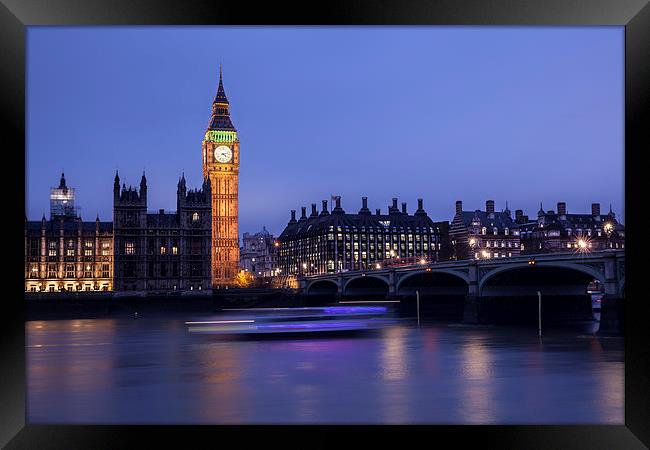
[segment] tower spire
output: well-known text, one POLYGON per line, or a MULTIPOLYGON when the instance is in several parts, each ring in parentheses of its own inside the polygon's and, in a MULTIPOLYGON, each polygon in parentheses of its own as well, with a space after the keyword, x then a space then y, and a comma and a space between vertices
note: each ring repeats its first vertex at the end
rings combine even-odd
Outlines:
POLYGON ((229 104, 223 85, 222 68, 220 63, 219 77, 219 81, 218 88, 216 96, 214 100, 214 103, 226 104, 229 104))
POLYGON ((220 63, 219 74, 219 80, 217 92, 212 105, 212 116, 207 130, 237 131, 232 123, 229 110, 230 106, 223 85, 222 67, 220 63))

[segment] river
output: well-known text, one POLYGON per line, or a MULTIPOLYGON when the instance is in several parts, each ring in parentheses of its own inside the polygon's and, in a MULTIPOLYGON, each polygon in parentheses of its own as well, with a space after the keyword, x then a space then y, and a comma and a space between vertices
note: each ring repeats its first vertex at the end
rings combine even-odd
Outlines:
POLYGON ((188 333, 185 322, 202 316, 178 314, 79 320, 30 321, 26 323, 27 423, 86 424, 302 424, 306 423, 387 424, 624 424, 624 345, 621 337, 597 337, 592 334, 598 323, 546 330, 540 340, 536 328, 427 323, 403 320, 369 334, 341 336, 254 340, 240 340, 188 333))

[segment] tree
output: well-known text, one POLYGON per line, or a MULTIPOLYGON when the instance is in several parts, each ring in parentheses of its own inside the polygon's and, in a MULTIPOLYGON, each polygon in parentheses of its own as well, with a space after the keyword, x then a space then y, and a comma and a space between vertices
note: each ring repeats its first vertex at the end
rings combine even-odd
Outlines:
POLYGON ((248 287, 252 284, 253 280, 253 275, 250 273, 243 270, 241 270, 237 275, 235 278, 235 285, 240 288, 244 288, 248 287))

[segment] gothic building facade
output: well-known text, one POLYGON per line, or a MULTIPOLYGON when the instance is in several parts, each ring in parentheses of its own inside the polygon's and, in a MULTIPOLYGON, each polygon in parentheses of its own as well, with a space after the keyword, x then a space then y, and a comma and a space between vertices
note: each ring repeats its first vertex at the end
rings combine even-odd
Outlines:
POLYGON ((210 183, 205 179, 201 189, 187 190, 184 174, 177 184, 177 210, 173 212, 147 212, 147 182, 144 172, 141 179, 139 190, 130 186, 120 186, 119 176, 116 172, 114 183, 114 200, 113 213, 115 260, 114 264, 115 278, 115 291, 146 291, 151 293, 173 291, 209 290, 211 286, 211 262, 210 257, 211 235, 211 194, 210 183))
POLYGON ((327 200, 323 200, 321 212, 313 203, 310 216, 306 216, 306 208, 302 206, 302 216, 296 221, 295 210, 291 210, 291 219, 279 237, 278 267, 282 276, 321 274, 352 270, 372 269, 401 261, 434 261, 447 259, 449 251, 448 244, 448 222, 433 222, 423 208, 422 199, 418 199, 418 209, 412 214, 407 213, 406 203, 402 203, 402 210, 398 209, 396 197, 385 215, 378 208, 374 214, 367 208, 367 198, 363 196, 361 209, 356 213, 347 213, 342 209, 340 197, 335 197, 335 208, 328 212, 327 200))
POLYGON ((98 216, 95 221, 84 222, 76 213, 74 206, 74 189, 67 187, 64 174, 62 174, 59 187, 51 189, 50 204, 50 221, 43 216, 41 221, 25 221, 25 291, 30 292, 95 291, 109 291, 113 289, 113 222, 101 222, 98 216))
POLYGON ((569 214, 565 202, 557 202, 557 212, 553 210, 544 211, 542 204, 535 221, 523 221, 520 226, 521 236, 521 254, 580 252, 588 252, 609 249, 623 249, 625 244, 625 227, 617 221, 615 213, 610 209, 607 214, 601 214, 599 203, 592 203, 591 208, 591 214, 569 214))
MULTIPOLYGON (((449 234, 452 251, 452 258, 457 260, 474 259, 485 259, 518 256, 520 252, 520 225, 512 217, 507 205, 503 211, 495 212, 494 200, 487 200, 485 211, 478 210, 470 211, 464 211, 462 207, 462 201, 457 201, 455 215, 452 221, 449 234)), ((521 216, 521 211, 516 211, 517 216, 521 216)))

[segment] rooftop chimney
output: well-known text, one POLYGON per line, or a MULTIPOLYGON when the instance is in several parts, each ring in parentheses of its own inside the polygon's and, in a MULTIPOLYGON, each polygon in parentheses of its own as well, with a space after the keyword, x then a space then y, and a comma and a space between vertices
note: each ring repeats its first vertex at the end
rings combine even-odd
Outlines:
POLYGON ((340 196, 336 196, 334 197, 335 201, 335 206, 332 211, 333 215, 334 213, 339 214, 343 214, 345 213, 341 206, 341 198, 340 196))
POLYGON ((378 207, 376 210, 376 215, 379 215, 377 216, 381 215, 381 211, 378 207))
POLYGON ((362 197, 362 207, 359 211, 359 214, 363 214, 367 215, 371 214, 371 213, 367 206, 367 197, 362 197))
POLYGON ((312 203, 311 206, 311 213, 310 217, 319 215, 318 214, 317 209, 317 205, 316 203, 312 203))
POLYGON ((300 220, 305 220, 307 219, 306 212, 306 208, 307 207, 303 206, 301 208, 301 216, 300 220))
POLYGON ((402 213, 404 214, 408 214, 407 211, 407 204, 406 202, 402 202, 402 213))
POLYGON ((388 213, 391 214, 398 214, 399 212, 398 203, 397 205, 398 200, 397 198, 393 198, 392 200, 392 204, 393 205, 389 206, 389 210, 388 213))
POLYGON ((460 215, 462 212, 462 201, 456 201, 455 207, 456 215, 460 215))
POLYGON ((426 213, 423 208, 423 199, 419 198, 417 201, 418 207, 415 213, 413 214, 418 215, 425 215, 426 213))
POLYGON ((564 202, 559 202, 558 201, 557 206, 558 215, 566 215, 567 211, 566 210, 566 203, 564 202))
POLYGON ((519 209, 517 210, 515 210, 515 222, 519 223, 523 223, 523 210, 519 209))
POLYGON ((329 213, 327 203, 328 203, 327 200, 322 200, 322 208, 321 215, 329 215, 329 213))
POLYGON ((295 215, 296 211, 295 210, 291 210, 291 219, 289 223, 294 223, 296 222, 295 215))
POLYGON ((600 204, 598 203, 592 203, 591 207, 593 216, 599 216, 600 214, 600 204))
POLYGON ((486 212, 489 214, 493 214, 494 212, 494 201, 492 200, 487 200, 486 203, 486 212))

